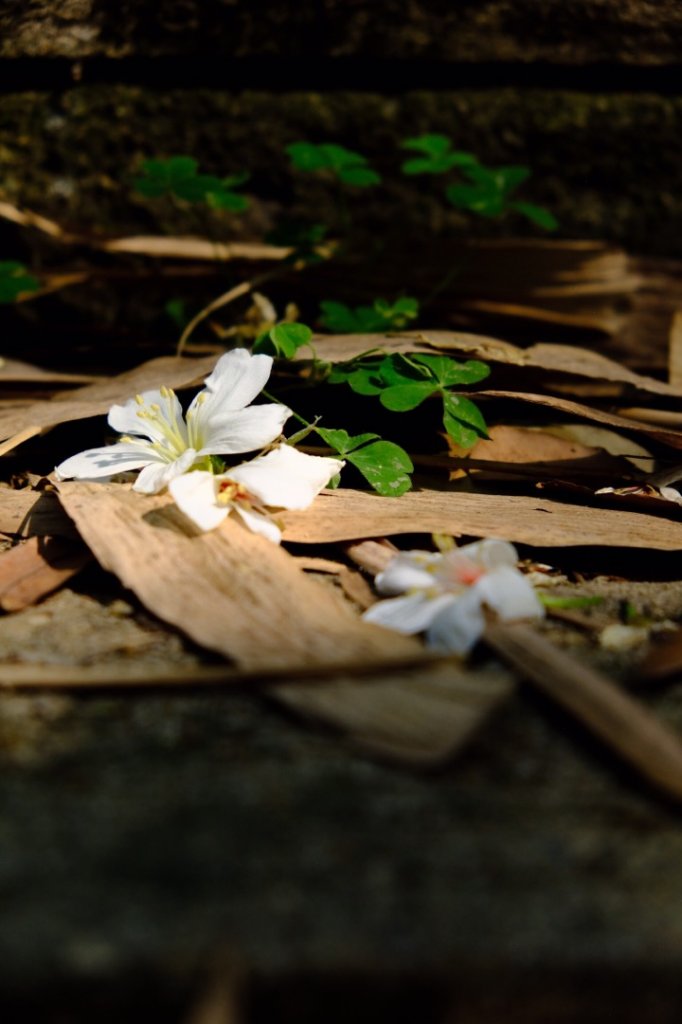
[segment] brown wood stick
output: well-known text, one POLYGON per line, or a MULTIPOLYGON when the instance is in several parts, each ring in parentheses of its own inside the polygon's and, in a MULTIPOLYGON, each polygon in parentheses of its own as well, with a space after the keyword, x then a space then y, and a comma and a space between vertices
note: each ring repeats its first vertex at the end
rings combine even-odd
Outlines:
POLYGON ((682 800, 682 743, 677 735, 639 702, 621 690, 606 677, 590 666, 583 665, 527 625, 494 623, 486 628, 485 641, 503 660, 557 703, 569 711, 650 781, 678 800, 682 800))

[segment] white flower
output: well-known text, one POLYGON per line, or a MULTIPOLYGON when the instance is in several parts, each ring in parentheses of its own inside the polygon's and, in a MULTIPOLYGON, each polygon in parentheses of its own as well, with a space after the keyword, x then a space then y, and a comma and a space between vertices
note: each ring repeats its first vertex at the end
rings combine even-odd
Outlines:
POLYGON ((344 463, 337 459, 307 455, 284 443, 270 452, 218 475, 198 470, 175 478, 169 485, 170 492, 181 511, 203 531, 215 529, 231 512, 235 512, 249 529, 279 544, 281 531, 268 512, 268 508, 306 509, 330 479, 342 469, 344 463))
POLYGON ((443 553, 412 551, 399 553, 375 579, 379 593, 390 595, 391 599, 378 602, 363 613, 366 620, 406 634, 426 633, 428 646, 439 650, 465 654, 475 645, 485 629, 485 605, 504 621, 543 617, 544 611, 531 585, 517 569, 517 555, 513 546, 506 541, 484 540, 443 553))
POLYGON ((122 405, 113 405, 108 416, 108 425, 125 436, 110 446, 86 450, 62 462, 56 469, 57 479, 97 479, 137 469, 141 470, 133 489, 148 494, 158 493, 171 481, 211 455, 227 455, 254 451, 272 443, 280 434, 291 411, 284 406, 274 403, 251 406, 251 402, 262 390, 270 374, 273 359, 266 355, 252 355, 244 349, 236 349, 222 356, 205 382, 205 388, 194 398, 184 418, 180 403, 173 391, 165 387, 144 392, 122 405))

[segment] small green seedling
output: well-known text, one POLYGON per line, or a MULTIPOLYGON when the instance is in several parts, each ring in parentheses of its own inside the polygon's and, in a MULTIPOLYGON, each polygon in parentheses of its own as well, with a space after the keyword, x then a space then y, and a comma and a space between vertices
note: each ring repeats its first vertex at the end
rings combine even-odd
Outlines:
POLYGON ((303 141, 298 141, 287 146, 286 151, 295 169, 306 172, 328 172, 343 184, 361 188, 367 188, 381 183, 381 176, 369 166, 367 158, 357 152, 335 144, 327 143, 319 144, 303 141))
POLYGON ((37 291, 40 287, 40 282, 35 276, 31 275, 27 269, 22 263, 15 261, 0 261, 0 304, 13 304, 21 295, 37 291))
POLYGON ((248 206, 248 199, 236 191, 250 177, 246 171, 222 178, 199 173, 197 161, 190 157, 182 156, 174 156, 165 160, 157 159, 146 160, 141 164, 142 176, 135 179, 134 184, 138 192, 149 198, 168 196, 191 203, 205 203, 215 209, 225 209, 235 212, 243 212, 248 206))
POLYGON ((359 306, 352 308, 343 303, 327 300, 320 302, 321 315, 320 320, 322 326, 331 331, 339 333, 367 333, 406 328, 413 321, 417 318, 419 311, 419 304, 417 299, 410 297, 402 297, 392 304, 383 299, 376 299, 372 306, 359 306))
POLYGON ((450 139, 442 134, 431 133, 406 139, 401 143, 402 148, 417 151, 420 155, 403 162, 401 169, 404 174, 411 176, 423 174, 443 174, 455 168, 475 165, 479 162, 473 154, 466 152, 454 150, 450 139))
POLYGON ((522 166, 510 166, 494 168, 488 168, 477 163, 462 166, 461 171, 464 176, 469 179, 468 183, 457 183, 449 186, 446 190, 446 196, 452 205, 488 218, 496 218, 511 212, 517 212, 546 230, 554 230, 558 225, 553 215, 544 208, 531 203, 515 200, 511 198, 522 183, 526 181, 530 174, 529 168, 522 166))

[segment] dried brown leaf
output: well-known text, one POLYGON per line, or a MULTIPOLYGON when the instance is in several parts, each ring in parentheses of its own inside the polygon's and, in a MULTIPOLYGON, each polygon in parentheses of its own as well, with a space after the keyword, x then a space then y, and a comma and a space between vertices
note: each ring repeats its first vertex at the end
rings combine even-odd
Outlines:
POLYGON ((232 260, 279 261, 291 254, 292 248, 245 242, 228 243, 214 242, 208 239, 160 236, 135 236, 107 239, 65 231, 58 223, 32 211, 19 208, 5 201, 0 201, 0 218, 8 220, 21 226, 35 229, 64 244, 86 246, 97 250, 115 253, 140 254, 151 257, 170 258, 183 258, 221 262, 232 260))
POLYGON ((16 359, 1 359, 0 364, 0 386, 5 383, 12 384, 23 383, 45 385, 58 387, 79 384, 83 385, 95 382, 102 378, 92 375, 65 373, 58 371, 45 369, 16 359))
POLYGON ((0 487, 0 533, 19 537, 42 536, 57 536, 78 539, 78 534, 73 523, 65 513, 55 493, 47 491, 36 491, 29 487, 16 490, 9 487, 0 487))
POLYGON ((91 552, 79 541, 50 537, 41 538, 33 537, 0 554, 0 608, 6 612, 15 612, 34 604, 43 597, 59 588, 92 560, 91 552))
POLYGON ((320 358, 333 362, 347 360, 372 349, 380 349, 387 352, 448 352, 459 357, 480 359, 489 362, 525 367, 599 381, 607 381, 629 386, 650 394, 678 398, 682 397, 682 388, 638 374, 603 355, 586 348, 557 344, 536 344, 524 349, 502 340, 469 333, 441 331, 405 332, 390 335, 380 334, 324 336, 315 339, 315 346, 320 358))
POLYGON ((682 448, 682 430, 676 430, 660 426, 654 422, 648 422, 628 418, 620 414, 612 413, 563 398, 550 395, 500 390, 482 390, 475 394, 476 399, 489 398, 512 400, 542 406, 574 416, 596 422, 615 429, 639 433, 674 448, 682 448))
POLYGON ((302 572, 288 553, 230 520, 213 533, 199 535, 166 496, 143 497, 123 485, 68 483, 59 485, 61 501, 103 568, 113 572, 156 616, 172 624, 200 645, 233 659, 240 667, 256 670, 329 668, 413 661, 425 658, 420 643, 362 622, 339 595, 302 572))
POLYGON ((682 549, 682 523, 643 513, 582 506, 533 496, 476 494, 452 491, 412 491, 398 498, 386 498, 370 493, 341 488, 320 495, 308 511, 281 513, 285 540, 300 543, 323 543, 413 533, 443 533, 455 536, 496 537, 540 547, 597 545, 673 551, 682 549))
POLYGON ((154 359, 124 373, 48 399, 43 399, 17 409, 7 409, 0 406, 0 454, 6 454, 24 441, 62 423, 88 418, 106 413, 112 404, 126 401, 137 393, 158 387, 162 384, 177 389, 198 383, 214 368, 215 356, 198 359, 163 357, 154 359))
POLYGON ((678 387, 682 387, 682 310, 677 310, 673 316, 669 334, 669 350, 668 354, 669 362, 669 381, 672 386, 678 387))
POLYGON ((482 438, 476 442, 472 448, 464 449, 447 440, 450 454, 458 458, 513 463, 556 462, 586 458, 596 455, 599 451, 599 447, 593 447, 574 441, 557 437, 553 434, 539 428, 518 427, 505 425, 490 427, 488 439, 482 438))

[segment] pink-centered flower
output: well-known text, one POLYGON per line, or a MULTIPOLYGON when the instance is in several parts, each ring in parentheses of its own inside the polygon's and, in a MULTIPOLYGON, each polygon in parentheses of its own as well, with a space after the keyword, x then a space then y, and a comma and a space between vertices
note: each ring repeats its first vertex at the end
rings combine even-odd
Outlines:
POLYGON ((482 635, 486 625, 485 608, 491 609, 502 621, 542 618, 544 610, 532 586, 517 568, 517 552, 507 541, 488 539, 442 553, 411 551, 399 553, 375 579, 377 590, 390 598, 376 603, 363 614, 366 620, 404 634, 426 633, 427 644, 434 649, 462 654, 468 653, 482 635))
POLYGON ((262 449, 278 438, 291 410, 277 403, 250 405, 269 380, 273 359, 266 355, 252 355, 244 349, 236 349, 222 356, 205 382, 205 387, 193 400, 185 415, 174 391, 165 387, 144 392, 122 405, 114 405, 107 416, 109 425, 124 436, 112 445, 87 450, 69 458, 56 467, 57 479, 99 479, 134 470, 141 470, 133 487, 137 491, 150 494, 158 493, 174 479, 196 466, 208 465, 208 456, 241 454, 262 449))

